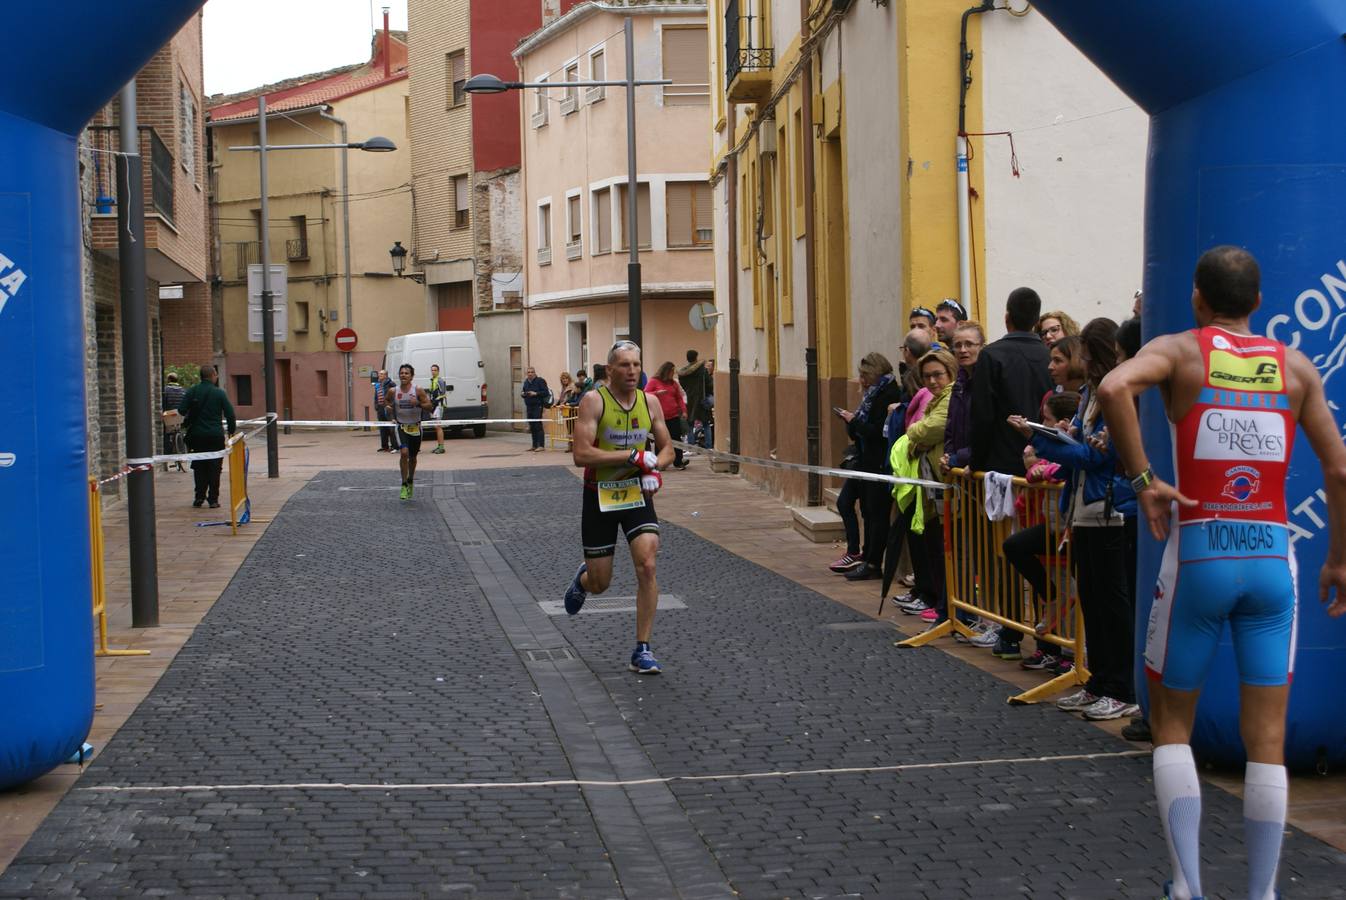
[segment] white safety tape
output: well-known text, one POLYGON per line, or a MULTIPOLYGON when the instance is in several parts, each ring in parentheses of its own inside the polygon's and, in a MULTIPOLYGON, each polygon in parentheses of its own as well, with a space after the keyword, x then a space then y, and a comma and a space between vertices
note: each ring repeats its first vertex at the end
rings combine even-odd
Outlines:
POLYGON ((1091 753, 926 762, 875 766, 826 768, 714 774, 661 776, 624 780, 562 779, 538 781, 408 783, 340 783, 328 782, 149 785, 101 785, 73 788, 78 791, 119 794, 148 793, 172 793, 202 791, 327 790, 364 791, 432 791, 504 789, 508 790, 586 787, 597 788, 624 788, 636 786, 697 782, 710 782, 884 774, 900 774, 905 772, 1098 761, 1102 760, 1139 758, 1152 755, 1150 750, 1124 750, 1091 753))
MULTIPOLYGON (((394 428, 401 424, 394 421, 352 421, 330 420, 280 420, 276 423, 281 426, 296 427, 339 428, 394 428)), ((416 423, 423 429, 451 426, 455 427, 481 424, 546 422, 551 420, 543 419, 511 419, 426 419, 416 423)))
POLYGON ((940 491, 949 490, 958 491, 957 485, 927 480, 906 478, 889 475, 854 470, 815 466, 772 459, 755 458, 699 446, 675 440, 670 442, 676 447, 717 458, 760 467, 797 471, 810 472, 829 477, 870 481, 891 484, 907 484, 940 491))
POLYGON ((229 437, 223 450, 205 451, 182 454, 160 454, 152 457, 128 459, 125 464, 127 468, 109 480, 114 480, 136 470, 152 469, 155 464, 164 463, 187 462, 222 459, 228 456, 233 446, 241 440, 249 439, 265 429, 267 420, 264 418, 245 421, 237 424, 257 424, 257 427, 245 432, 239 431, 229 437))

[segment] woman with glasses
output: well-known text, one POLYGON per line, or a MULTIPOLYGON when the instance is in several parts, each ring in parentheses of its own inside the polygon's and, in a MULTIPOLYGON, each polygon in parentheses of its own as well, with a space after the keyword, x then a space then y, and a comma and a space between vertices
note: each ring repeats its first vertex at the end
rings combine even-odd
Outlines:
MULTIPOLYGON (((930 350, 917 364, 918 377, 932 396, 921 419, 909 425, 906 431, 906 449, 909 459, 917 459, 919 478, 941 482, 940 461, 944 453, 944 440, 948 419, 949 405, 958 368, 955 358, 946 350, 930 350)), ((913 567, 916 573, 917 593, 933 612, 929 621, 938 622, 947 617, 943 529, 939 520, 941 508, 936 498, 922 491, 924 528, 913 551, 913 567)), ((916 510, 914 503, 905 510, 899 509, 893 529, 890 547, 900 546, 912 527, 916 510)))
POLYGON ((1068 336, 1078 335, 1080 330, 1078 324, 1065 312, 1057 310, 1047 312, 1041 315, 1034 330, 1039 336, 1044 344, 1049 347, 1062 338, 1068 336))

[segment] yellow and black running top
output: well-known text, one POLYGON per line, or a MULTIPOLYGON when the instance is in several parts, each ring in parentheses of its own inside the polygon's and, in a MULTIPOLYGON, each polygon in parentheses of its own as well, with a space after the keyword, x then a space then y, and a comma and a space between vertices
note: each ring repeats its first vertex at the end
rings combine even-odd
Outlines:
MULTIPOLYGON (((643 391, 637 390, 634 403, 629 409, 622 406, 613 396, 607 386, 601 386, 596 390, 605 405, 597 423, 596 444, 598 449, 606 451, 633 450, 646 450, 651 436, 651 419, 647 396, 643 391)), ((619 481, 639 476, 639 470, 629 465, 621 464, 613 466, 585 467, 585 485, 591 487, 600 481, 619 481)))

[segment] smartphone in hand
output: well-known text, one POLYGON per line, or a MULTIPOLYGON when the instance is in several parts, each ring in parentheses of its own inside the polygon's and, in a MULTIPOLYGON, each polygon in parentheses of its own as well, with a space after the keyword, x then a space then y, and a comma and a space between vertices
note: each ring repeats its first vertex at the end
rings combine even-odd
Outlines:
POLYGON ((844 413, 847 411, 842 408, 837 406, 833 406, 832 411, 838 416, 844 418, 844 413))

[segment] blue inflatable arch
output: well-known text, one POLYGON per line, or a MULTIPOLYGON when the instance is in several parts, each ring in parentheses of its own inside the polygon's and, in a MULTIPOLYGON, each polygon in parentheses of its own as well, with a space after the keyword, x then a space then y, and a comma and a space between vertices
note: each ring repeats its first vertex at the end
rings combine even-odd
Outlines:
POLYGON ((200 7, 203 0, 72 0, 55 7, 38 4, 9 4, 6 10, 6 76, 0 79, 0 354, 7 384, 0 394, 0 789, 36 778, 72 756, 89 732, 94 706, 93 642, 84 391, 86 380, 81 292, 81 211, 78 190, 77 137, 86 123, 200 7))
MULTIPOLYGON (((1151 117, 1146 193, 1143 333, 1148 336, 1193 328, 1190 302, 1192 271, 1201 251, 1217 244, 1243 245, 1262 265, 1264 305, 1252 321, 1255 328, 1299 348, 1318 365, 1339 420, 1346 402, 1346 375, 1337 374, 1346 360, 1346 113, 1346 4, 1338 0, 1280 0, 1277 4, 1247 0, 1129 0, 1123 3, 1035 0, 1033 5, 1151 117)), ((1287 491, 1299 576, 1298 650, 1290 706, 1286 761, 1299 768, 1346 764, 1346 716, 1341 715, 1340 692, 1346 684, 1346 620, 1329 620, 1318 599, 1317 581, 1327 548, 1321 472, 1306 440, 1296 443, 1287 491)), ((1229 765, 1244 761, 1237 719, 1238 681, 1227 634, 1199 707, 1193 746, 1203 758, 1229 765)), ((1150 395, 1142 403, 1143 428, 1152 463, 1164 478, 1172 476, 1169 430, 1159 398, 1150 395)), ((1138 582, 1138 634, 1144 634, 1162 547, 1142 533, 1138 582)))

